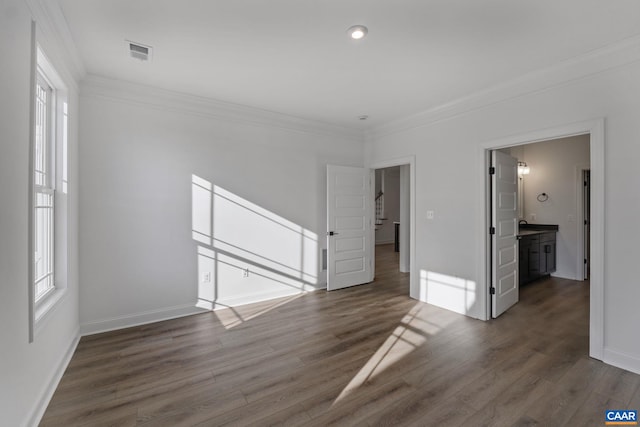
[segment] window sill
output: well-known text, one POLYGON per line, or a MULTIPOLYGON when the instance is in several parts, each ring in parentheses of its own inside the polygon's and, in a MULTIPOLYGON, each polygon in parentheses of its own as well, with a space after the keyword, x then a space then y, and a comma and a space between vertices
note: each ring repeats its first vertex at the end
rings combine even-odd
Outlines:
POLYGON ((52 314, 66 295, 66 288, 57 288, 48 295, 41 301, 36 304, 35 313, 35 330, 36 336, 46 323, 46 319, 52 314))

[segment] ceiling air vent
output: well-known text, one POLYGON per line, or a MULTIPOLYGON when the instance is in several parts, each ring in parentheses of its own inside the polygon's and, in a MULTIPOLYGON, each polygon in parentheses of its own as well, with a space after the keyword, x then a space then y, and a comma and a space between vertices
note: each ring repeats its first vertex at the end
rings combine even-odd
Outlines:
POLYGON ((138 43, 127 41, 129 52, 131 57, 143 61, 150 61, 152 52, 152 47, 148 46, 138 43))

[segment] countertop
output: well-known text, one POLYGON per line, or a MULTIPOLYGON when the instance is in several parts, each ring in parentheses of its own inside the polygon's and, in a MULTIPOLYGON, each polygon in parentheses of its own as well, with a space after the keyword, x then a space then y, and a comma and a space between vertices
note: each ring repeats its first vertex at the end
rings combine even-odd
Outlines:
POLYGON ((520 224, 517 236, 520 237, 539 234, 551 232, 558 232, 558 225, 550 224, 520 224))

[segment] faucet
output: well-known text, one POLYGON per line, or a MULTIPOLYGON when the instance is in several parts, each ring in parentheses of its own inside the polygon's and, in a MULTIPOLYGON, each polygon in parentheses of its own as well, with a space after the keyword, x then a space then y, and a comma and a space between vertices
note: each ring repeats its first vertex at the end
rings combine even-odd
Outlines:
POLYGON ((519 219, 518 225, 527 224, 529 223, 526 220, 522 219, 520 221, 519 219))

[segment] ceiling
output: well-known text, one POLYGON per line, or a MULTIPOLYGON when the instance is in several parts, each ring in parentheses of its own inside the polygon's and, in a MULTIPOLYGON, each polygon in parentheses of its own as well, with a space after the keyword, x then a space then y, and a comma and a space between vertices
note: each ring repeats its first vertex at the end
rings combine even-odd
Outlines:
POLYGON ((385 0, 58 0, 88 73, 138 83, 358 129, 371 127, 409 116, 632 36, 640 34, 640 2, 636 0, 385 0), (154 47, 152 61, 146 63, 129 57, 125 39, 154 47), (356 24, 366 25, 370 31, 362 41, 350 40, 345 29, 356 24), (369 115, 368 121, 357 120, 360 115, 369 115))

